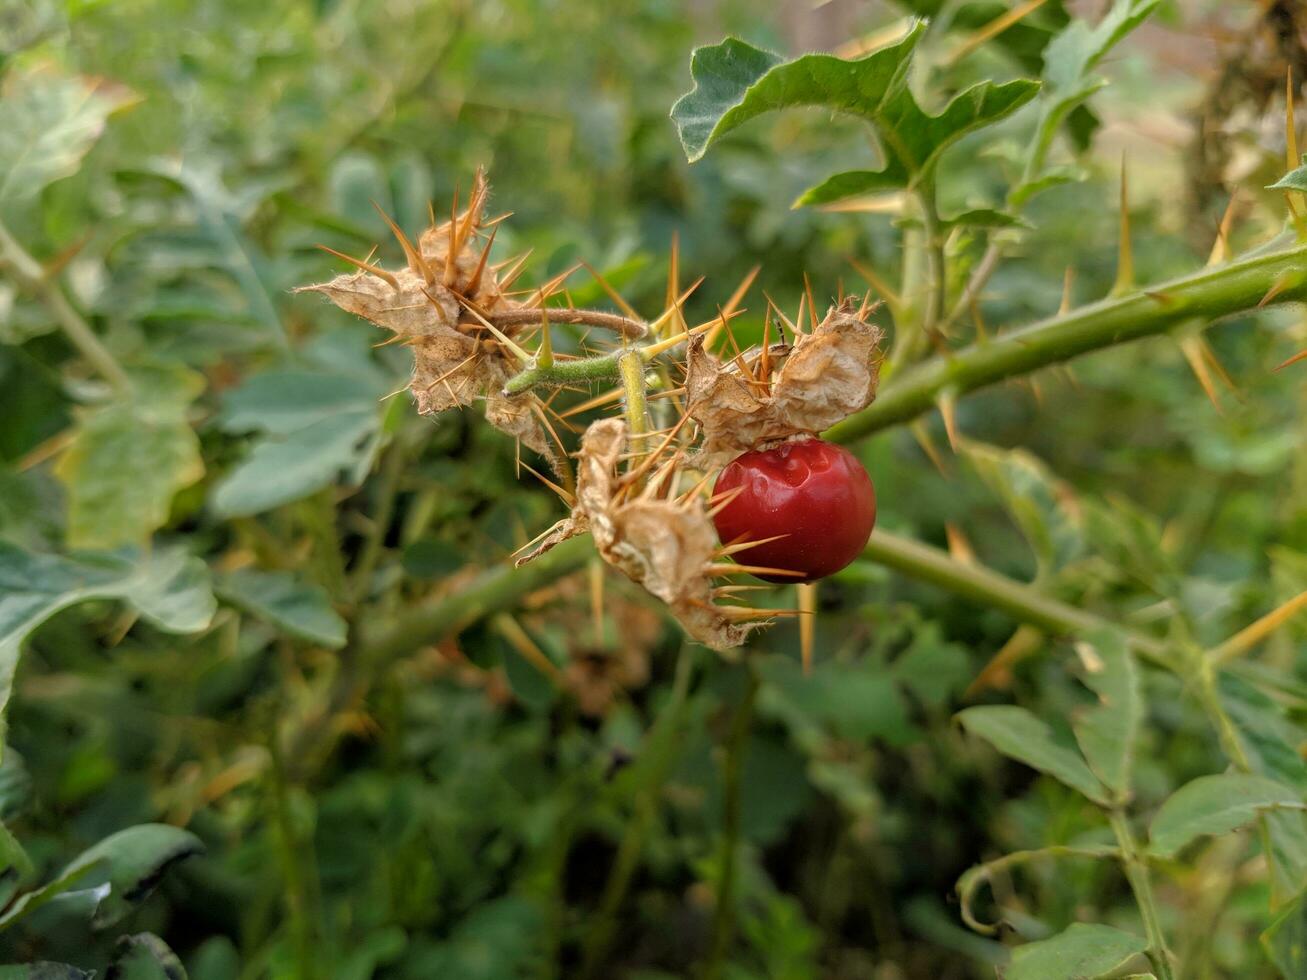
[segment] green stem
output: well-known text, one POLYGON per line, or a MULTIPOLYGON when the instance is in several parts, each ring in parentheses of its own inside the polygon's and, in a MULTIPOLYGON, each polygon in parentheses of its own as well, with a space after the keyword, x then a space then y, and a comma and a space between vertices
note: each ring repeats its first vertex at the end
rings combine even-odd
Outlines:
POLYGON ((1004 611, 1020 622, 1035 626, 1052 635, 1064 636, 1109 628, 1124 632, 1133 649, 1151 661, 1168 668, 1171 664, 1167 645, 1161 640, 1117 624, 1046 595, 1031 586, 1009 578, 985 567, 956 561, 945 552, 901 536, 877 529, 872 535, 863 553, 863 557, 986 606, 1004 611))
POLYGON ((49 276, 37 260, 31 256, 11 234, 4 224, 0 222, 0 259, 9 266, 18 282, 42 301, 71 343, 93 368, 120 393, 130 390, 131 384, 128 375, 86 322, 70 303, 58 282, 49 276))
POLYGON ((615 380, 620 377, 619 361, 622 351, 616 351, 608 354, 566 361, 556 361, 547 367, 535 362, 530 363, 518 374, 508 380, 503 388, 507 395, 521 394, 536 387, 562 387, 570 384, 615 380))
POLYGON ((380 469, 375 509, 370 518, 370 524, 356 564, 351 574, 350 591, 352 601, 357 605, 367 598, 370 581, 383 552, 386 535, 393 520, 400 482, 407 457, 407 446, 401 433, 386 450, 380 469))
POLYGON ((1195 316, 1213 320, 1259 309, 1259 305, 1275 305, 1307 299, 1307 245, 1249 258, 1213 267, 1125 296, 1108 299, 1028 325, 946 355, 937 356, 905 370, 890 382, 871 406, 827 431, 826 437, 838 442, 851 442, 897 424, 905 423, 931 410, 943 392, 952 391, 960 395, 1073 358, 1081 354, 1160 333, 1195 316))
POLYGON ((1123 811, 1115 808, 1108 812, 1109 821, 1122 853, 1122 865, 1136 900, 1143 922, 1149 946, 1147 954, 1157 974, 1158 980, 1174 980, 1171 958, 1162 929, 1146 861, 1140 852, 1139 847, 1123 811))
POLYGON ((736 868, 741 822, 741 796, 743 767, 752 718, 753 707, 759 685, 757 675, 747 666, 747 685, 735 713, 727 744, 723 773, 723 831, 718 860, 719 880, 710 951, 703 970, 703 980, 719 980, 724 970, 735 930, 735 906, 736 868))
POLYGON ((691 645, 684 643, 678 659, 670 697, 645 741, 645 747, 657 746, 657 757, 642 781, 642 788, 606 882, 594 922, 585 939, 579 980, 588 980, 595 975, 604 956, 610 947, 617 925, 617 916, 626 895, 656 813, 663 785, 672 766, 679 756, 671 750, 671 740, 675 738, 683 722, 693 662, 691 645))
POLYGON ((624 393, 624 408, 633 449, 641 436, 648 432, 648 418, 645 385, 645 361, 637 349, 628 349, 619 356, 618 362, 624 393))

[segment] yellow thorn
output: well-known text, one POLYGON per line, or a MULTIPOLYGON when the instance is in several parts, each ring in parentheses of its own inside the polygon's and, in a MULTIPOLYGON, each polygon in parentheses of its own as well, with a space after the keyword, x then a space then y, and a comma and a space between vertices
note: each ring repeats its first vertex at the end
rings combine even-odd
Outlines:
POLYGON ((1268 304, 1276 297, 1290 286, 1291 282, 1291 277, 1282 273, 1272 285, 1260 300, 1257 305, 1259 309, 1264 307, 1268 304))
POLYGON ((892 308, 896 308, 900 305, 898 296, 889 286, 884 279, 868 266, 850 257, 848 262, 889 304, 892 308))
POLYGON ((374 207, 386 223, 400 244, 404 252, 409 266, 413 272, 423 277, 424 281, 429 285, 434 282, 433 275, 420 254, 402 230, 385 212, 376 201, 371 201, 374 207))
POLYGON ((801 578, 806 574, 799 571, 762 566, 757 566, 729 563, 710 563, 705 566, 705 571, 710 577, 727 576, 739 574, 770 575, 801 578))
POLYGON ((551 368, 554 362, 551 334, 551 326, 547 316, 542 314, 541 340, 536 355, 536 361, 538 368, 551 368))
POLYGON ((910 425, 910 431, 922 450, 941 475, 947 477, 949 473, 942 457, 924 424, 919 419, 910 425))
POLYGON ((745 540, 721 546, 715 552, 715 557, 728 557, 740 552, 787 537, 788 533, 755 540, 745 540))
POLYGON ((1123 152, 1120 175, 1120 236, 1117 278, 1109 295, 1119 295, 1133 289, 1135 283, 1130 229, 1128 177, 1125 156, 1123 152))
POLYGON ((353 265, 358 268, 382 279, 395 289, 399 288, 398 280, 389 272, 364 260, 359 260, 345 254, 327 246, 319 244, 318 248, 353 265))
POLYGON ((1004 687, 1012 680, 1011 668, 1021 660, 1038 650, 1045 642, 1044 634, 1032 626, 1022 624, 1004 645, 985 666, 964 692, 963 699, 970 700, 987 689, 1004 687))
POLYGON ((1288 358, 1273 370, 1277 371, 1281 370, 1293 364, 1307 360, 1307 349, 1288 358))
POLYGON ((1047 0, 1026 0, 996 17, 980 28, 964 41, 946 60, 946 66, 951 67, 989 40, 997 36, 1040 7, 1047 0))
POLYGON ((817 587, 815 583, 804 583, 797 586, 799 613, 803 614, 799 624, 800 634, 800 647, 802 667, 805 676, 810 675, 813 659, 815 615, 817 607, 817 587))
POLYGON ((709 498, 709 502, 711 506, 708 512, 709 518, 714 517, 733 501, 746 488, 742 485, 715 495, 709 498))
POLYGON ((602 275, 589 263, 582 261, 582 265, 591 275, 614 303, 630 318, 637 321, 641 319, 638 313, 602 275))
POLYGON ((1075 277, 1075 269, 1071 266, 1067 266, 1064 273, 1063 287, 1062 296, 1059 308, 1059 315, 1064 315, 1071 310, 1072 289, 1075 277))
POLYGON ((1228 260, 1231 254, 1229 242, 1229 234, 1235 213, 1238 194, 1237 189, 1231 196, 1218 227, 1217 234, 1211 250, 1207 264, 1211 266, 1220 264, 1228 260))
POLYGON ((467 299, 463 297, 463 306, 479 320, 484 327, 492 333, 499 342, 509 349, 524 365, 529 364, 531 360, 531 355, 518 345, 498 328, 483 316, 481 312, 467 299))
POLYGON ((596 556, 589 562, 589 588, 595 647, 601 650, 604 646, 604 563, 596 556))
POLYGON ((569 418, 587 411, 620 401, 624 393, 623 388, 616 388, 589 399, 572 407, 561 413, 561 417, 569 418))
POLYGON ((1307 590, 1305 590, 1228 639, 1212 652, 1211 657, 1218 664, 1224 663, 1247 652, 1300 612, 1307 609, 1307 590))
POLYGON ((485 270, 487 261, 497 233, 497 228, 491 230, 490 236, 483 250, 477 265, 464 290, 469 296, 475 296, 485 270))
POLYGON ((569 508, 575 506, 575 497, 560 486, 541 474, 524 461, 521 461, 519 455, 519 465, 535 476, 558 496, 569 508))
POLYGON ((944 424, 950 446, 955 453, 958 451, 960 439, 956 424, 956 418, 955 409, 956 399, 951 391, 944 391, 938 399, 938 405, 944 424))
POLYGON ((560 671, 519 624, 508 613, 500 613, 495 618, 496 628, 521 656, 539 671, 556 684, 560 678, 560 671))
MULTIPOLYGON (((803 275, 805 290, 805 294, 808 304, 811 329, 814 334, 817 330, 818 322, 815 302, 809 277, 806 270, 803 275)), ((801 315, 797 319, 802 320, 801 315)))
POLYGON ((945 522, 945 528, 949 553, 953 559, 963 564, 974 565, 977 561, 975 552, 965 534, 961 529, 951 522, 945 522))

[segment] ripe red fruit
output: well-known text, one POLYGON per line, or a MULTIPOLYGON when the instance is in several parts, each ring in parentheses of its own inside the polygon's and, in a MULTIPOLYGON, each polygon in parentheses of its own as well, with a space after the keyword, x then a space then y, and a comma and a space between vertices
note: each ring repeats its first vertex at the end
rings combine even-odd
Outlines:
POLYGON ((726 544, 784 536, 736 553, 741 564, 785 569, 802 573, 802 577, 761 575, 766 580, 780 582, 804 582, 828 576, 848 565, 864 548, 876 520, 875 490, 867 472, 854 455, 841 446, 813 438, 781 444, 770 450, 746 452, 727 465, 716 482, 714 496, 742 488, 713 518, 720 540, 726 544))

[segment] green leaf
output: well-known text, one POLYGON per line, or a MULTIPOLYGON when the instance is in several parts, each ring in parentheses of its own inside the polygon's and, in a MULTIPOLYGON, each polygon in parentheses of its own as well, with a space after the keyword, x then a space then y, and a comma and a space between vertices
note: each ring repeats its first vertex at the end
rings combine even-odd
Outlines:
POLYGON ((207 627, 216 608, 205 563, 176 549, 163 549, 141 558, 119 553, 72 558, 33 553, 0 541, 0 715, 7 703, 22 643, 30 633, 60 610, 93 599, 122 599, 162 630, 174 633, 196 632, 207 627))
POLYGON ((943 150, 967 133, 1000 120, 1034 97, 1039 83, 1021 80, 998 84, 982 82, 959 93, 937 116, 921 110, 908 86, 908 67, 925 27, 919 22, 903 39, 857 60, 847 60, 824 54, 811 54, 789 61, 734 38, 695 51, 690 62, 694 88, 675 104, 671 113, 689 160, 699 160, 714 141, 763 113, 797 107, 821 107, 861 117, 872 123, 879 137, 886 164, 876 176, 862 174, 858 192, 865 191, 869 181, 878 181, 878 189, 912 186, 932 169, 943 150))
POLYGON ((0 823, 0 908, 6 907, 13 899, 18 890, 32 874, 33 866, 25 851, 5 826, 0 823))
POLYGON ((1010 966, 1002 974, 1004 980, 1092 980, 1112 974, 1147 949, 1147 942, 1142 938, 1126 932, 1098 924, 1074 923, 1063 932, 1049 939, 1023 945, 1014 950, 1010 966))
POLYGON ((72 440, 54 470, 68 490, 67 542, 74 548, 109 549, 128 544, 140 545, 167 522, 172 500, 177 491, 198 481, 205 472, 198 439, 186 418, 187 406, 203 387, 203 378, 186 370, 179 377, 166 379, 169 390, 116 401, 78 416, 72 440))
POLYGON ((302 498, 332 483, 345 470, 352 479, 370 458, 368 447, 373 445, 381 424, 378 378, 367 372, 288 370, 257 374, 226 396, 219 423, 228 432, 260 431, 266 436, 255 444, 249 456, 217 485, 212 503, 217 513, 223 517, 251 515, 302 498))
POLYGON ((1092 801, 1105 805, 1110 804, 1110 795, 1074 747, 1058 737, 1054 730, 1027 710, 1018 706, 998 705, 973 707, 960 712, 956 717, 969 732, 988 741, 1001 753, 1056 778, 1092 801))
POLYGON ((1047 47, 1044 53, 1044 87, 1041 100, 1041 113, 1031 150, 1030 162, 1022 184, 1012 194, 1012 204, 1019 205, 1039 190, 1044 171, 1044 159, 1058 129, 1070 113, 1107 83, 1091 73, 1113 47, 1143 22, 1158 5, 1159 0, 1117 0, 1097 25, 1093 26, 1082 20, 1073 20, 1047 47))
POLYGON ((1163 858, 1173 857, 1184 847, 1201 836, 1225 834, 1249 824, 1261 812, 1279 809, 1305 809, 1300 793, 1264 776, 1239 773, 1225 773, 1195 779, 1179 789, 1164 802, 1155 815, 1150 826, 1151 852, 1163 858))
POLYGON ((1267 189, 1281 189, 1299 191, 1307 191, 1307 155, 1303 155, 1302 160, 1302 165, 1288 172, 1273 184, 1267 185, 1267 189))
POLYGON ((347 624, 332 606, 329 596, 321 587, 303 582, 290 572, 243 569, 222 576, 215 585, 219 595, 233 604, 295 636, 333 649, 341 647, 346 643, 347 624))
POLYGON ((1307 975, 1307 892, 1298 895, 1293 902, 1286 906, 1261 936, 1260 940, 1267 957, 1286 980, 1300 980, 1307 975))
POLYGON ((205 851, 204 844, 193 834, 180 828, 162 824, 143 824, 124 829, 106 838, 84 852, 71 862, 61 877, 89 871, 88 883, 108 887, 94 914, 93 924, 97 929, 113 925, 127 915, 134 905, 147 898, 164 873, 179 860, 205 851))
POLYGON ((1138 667, 1124 637, 1115 631, 1103 631, 1085 639, 1096 669, 1086 669, 1082 677, 1085 684, 1098 695, 1099 705, 1079 712, 1073 720, 1073 730, 1081 750, 1094 774, 1121 800, 1128 798, 1137 739, 1144 718, 1144 704, 1138 667))
POLYGON ((158 937, 148 932, 121 937, 116 944, 116 956, 113 964, 106 973, 106 980, 187 980, 187 974, 181 962, 173 951, 158 937))
POLYGON ((38 962, 33 964, 0 966, 0 980, 93 980, 96 973, 84 971, 69 965, 50 962, 38 962))
MULTIPOLYGON (((1225 672, 1218 679, 1220 700, 1233 724, 1234 733, 1254 771, 1302 792, 1307 792, 1307 765, 1296 747, 1303 742, 1302 732, 1287 719, 1281 706, 1244 679, 1225 672)), ((1296 895, 1307 885, 1307 824, 1302 813, 1290 811, 1274 811, 1264 815, 1274 898, 1278 903, 1296 895)))
POLYGON ((1018 449, 1009 450, 970 440, 963 440, 959 450, 982 480, 1000 500, 1034 552, 1039 576, 1045 576, 1078 557, 1084 549, 1084 530, 1079 508, 1072 487, 1056 478, 1042 461, 1029 452, 1018 449))
POLYGON ((130 93, 97 80, 65 76, 50 69, 38 69, 9 76, 0 95, 0 207, 34 199, 46 186, 77 171, 84 156, 100 136, 109 115, 133 101, 130 93))
POLYGON ((324 419, 281 438, 269 438, 256 444, 249 456, 220 482, 215 491, 213 502, 215 513, 225 518, 255 514, 307 496, 333 483, 344 470, 353 470, 358 466, 363 443, 377 431, 379 422, 375 409, 366 413, 352 412, 324 419))

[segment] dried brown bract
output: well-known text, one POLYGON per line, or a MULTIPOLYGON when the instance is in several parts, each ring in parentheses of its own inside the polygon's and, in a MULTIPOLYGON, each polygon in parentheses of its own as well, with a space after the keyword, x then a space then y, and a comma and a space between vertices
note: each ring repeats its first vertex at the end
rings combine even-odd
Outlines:
POLYGON ((882 329, 866 318, 877 307, 850 298, 830 308, 825 318, 808 333, 797 333, 793 345, 772 345, 723 362, 707 351, 701 337, 692 338, 688 349, 686 389, 688 413, 701 425, 703 439, 694 463, 700 466, 722 465, 745 451, 769 447, 792 438, 820 432, 870 404, 875 397, 881 360, 882 329))
POLYGON ((478 172, 466 210, 426 229, 416 246, 392 220, 386 219, 406 255, 407 266, 392 270, 335 253, 357 267, 359 271, 298 290, 320 292, 339 307, 390 331, 414 351, 414 369, 409 385, 420 413, 430 415, 485 399, 485 415, 492 424, 559 466, 557 453, 531 405, 534 395, 511 400, 502 393, 505 381, 523 367, 512 347, 513 338, 539 328, 541 322, 528 314, 535 307, 513 300, 505 293, 517 271, 510 269, 502 282, 499 269, 488 262, 495 229, 483 219, 489 190, 483 174, 478 172))
POLYGON ((571 516, 552 528, 534 552, 519 560, 521 565, 566 539, 589 530, 601 557, 662 601, 691 636, 718 651, 740 646, 751 630, 763 624, 770 611, 713 602, 718 593, 711 579, 724 568, 713 562, 720 552, 707 509, 698 487, 683 496, 674 496, 677 470, 675 457, 649 478, 643 490, 636 491, 635 482, 618 474, 618 464, 628 445, 626 422, 616 419, 602 419, 591 424, 582 440, 575 507, 571 516))

